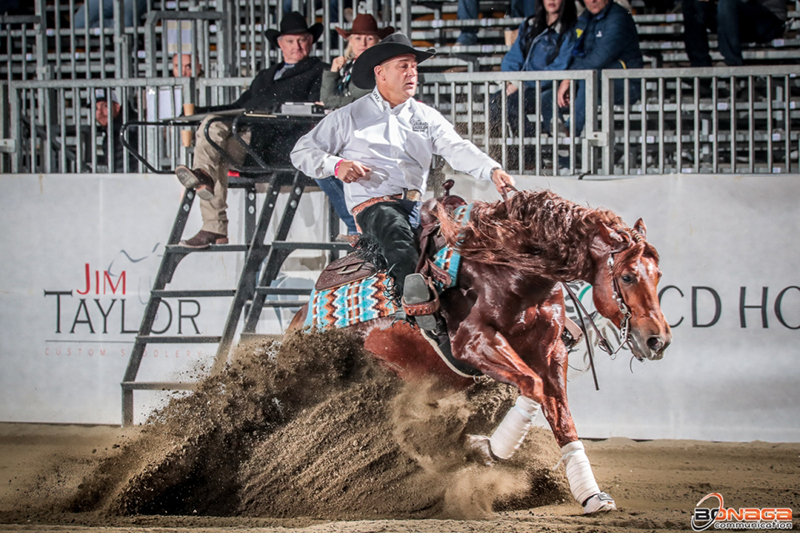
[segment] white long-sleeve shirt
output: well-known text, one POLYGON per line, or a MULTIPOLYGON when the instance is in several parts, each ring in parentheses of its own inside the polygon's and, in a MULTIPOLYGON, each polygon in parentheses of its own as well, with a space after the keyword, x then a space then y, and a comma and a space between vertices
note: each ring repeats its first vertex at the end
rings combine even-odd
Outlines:
POLYGON ((403 189, 415 189, 424 193, 433 155, 440 155, 456 170, 470 174, 479 179, 490 180, 493 169, 502 167, 470 142, 462 138, 448 121, 435 109, 411 99, 393 108, 386 102, 375 87, 371 94, 365 96, 325 117, 316 127, 297 142, 291 154, 291 159, 294 166, 310 177, 320 179, 333 175, 336 164, 343 159, 359 162, 371 169, 365 177, 355 183, 345 183, 345 194, 348 210, 371 198, 402 193, 403 189))

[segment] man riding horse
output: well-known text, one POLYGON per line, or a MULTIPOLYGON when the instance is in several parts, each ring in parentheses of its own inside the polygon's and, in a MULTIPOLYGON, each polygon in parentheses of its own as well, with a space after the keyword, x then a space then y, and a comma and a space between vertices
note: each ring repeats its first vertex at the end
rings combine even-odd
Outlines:
MULTIPOLYGON (((471 435, 467 444, 487 465, 497 459, 509 459, 524 439, 536 415, 543 410, 560 447, 571 492, 587 514, 616 509, 613 499, 599 488, 568 408, 566 393, 567 347, 560 336, 567 322, 561 284, 580 279, 592 285, 595 308, 623 331, 622 338, 637 359, 660 359, 671 340, 670 328, 660 310, 656 289, 660 275, 657 251, 645 240, 646 230, 641 219, 630 229, 611 211, 579 207, 547 191, 522 191, 501 204, 474 203, 467 226, 437 214, 443 237, 462 254, 457 287, 443 293, 442 307, 450 327, 454 358, 498 381, 516 386, 521 394, 491 436, 471 435)), ((455 169, 494 183, 501 194, 515 182, 498 164, 460 136, 437 111, 412 99, 417 87, 417 64, 433 54, 413 49, 407 37, 397 33, 364 52, 353 66, 353 83, 362 88, 374 88, 372 93, 329 115, 295 144, 291 162, 310 177, 335 176, 345 183, 346 202, 363 234, 376 243, 385 257, 398 295, 402 294, 404 308, 430 340, 438 339, 440 349, 451 345, 430 301, 432 295, 424 276, 414 273, 419 257, 413 232, 433 153, 443 156, 455 169)), ((415 346, 405 324, 386 328, 386 316, 361 324, 366 348, 407 375, 432 369, 431 354, 415 346), (405 357, 409 347, 415 350, 415 357, 405 357)))
POLYGON ((405 35, 396 32, 361 54, 353 67, 352 78, 357 87, 374 90, 370 94, 330 114, 297 142, 291 155, 292 163, 307 175, 319 179, 333 175, 345 183, 346 202, 363 235, 378 245, 379 252, 385 257, 394 283, 394 294, 401 297, 406 316, 413 317, 420 328, 445 349, 450 349, 443 323, 437 315, 427 280, 415 271, 419 256, 413 229, 418 226, 420 202, 424 193, 433 155, 440 155, 455 169, 483 180, 491 180, 500 192, 515 182, 499 164, 457 133, 452 125, 438 111, 414 99, 418 81, 417 65, 434 55, 433 50, 417 51, 405 35))

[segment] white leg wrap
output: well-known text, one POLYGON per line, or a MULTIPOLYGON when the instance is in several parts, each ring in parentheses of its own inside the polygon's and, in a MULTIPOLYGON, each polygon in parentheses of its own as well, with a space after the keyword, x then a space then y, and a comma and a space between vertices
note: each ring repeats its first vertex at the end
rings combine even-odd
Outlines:
POLYGON ((534 400, 520 395, 515 404, 508 412, 490 438, 490 445, 492 453, 500 459, 509 459, 520 446, 528 432, 535 416, 540 408, 540 404, 534 400))
POLYGON ((599 493, 600 491, 593 474, 588 458, 585 453, 584 446, 581 441, 574 441, 562 447, 562 457, 561 461, 565 462, 566 472, 571 491, 576 500, 582 505, 592 496, 599 493))

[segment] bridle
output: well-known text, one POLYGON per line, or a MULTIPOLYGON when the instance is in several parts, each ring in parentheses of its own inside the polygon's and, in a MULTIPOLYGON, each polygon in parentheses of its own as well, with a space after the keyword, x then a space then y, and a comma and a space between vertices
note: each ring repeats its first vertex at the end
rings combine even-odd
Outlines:
MULTIPOLYGON (((614 256, 619 253, 627 250, 634 244, 628 244, 627 246, 611 251, 606 263, 608 267, 612 283, 612 299, 617 303, 619 310, 623 317, 620 326, 620 342, 616 349, 612 349, 606 337, 602 334, 597 326, 593 317, 588 312, 574 292, 566 282, 562 284, 575 305, 580 321, 579 326, 583 332, 596 390, 599 390, 593 358, 593 350, 589 340, 583 314, 587 317, 589 323, 597 335, 598 341, 598 346, 612 357, 620 351, 624 345, 628 345, 637 360, 643 360, 633 352, 631 344, 630 323, 632 316, 629 306, 625 302, 617 278, 612 271, 615 263, 614 256)), ((644 238, 635 230, 630 228, 630 236, 635 243, 643 242, 644 238)))
MULTIPOLYGON (((609 253, 607 264, 612 282, 612 298, 617 304, 620 312, 623 316, 620 327, 620 343, 616 349, 612 350, 609 342, 602 334, 596 324, 594 319, 588 312, 567 283, 562 283, 575 305, 580 321, 579 325, 582 331, 586 344, 595 387, 599 389, 593 358, 593 350, 587 334, 587 329, 583 318, 585 314, 598 339, 598 346, 612 357, 620 351, 624 345, 628 345, 637 360, 642 361, 643 359, 636 355, 631 346, 630 323, 632 316, 629 306, 625 303, 624 298, 617 279, 613 272, 613 268, 615 263, 614 256, 629 249, 633 245, 644 241, 642 235, 633 228, 628 228, 624 233, 633 241, 628 244, 609 253)), ((507 209, 510 210, 511 206, 508 195, 508 191, 518 192, 514 185, 506 185, 500 192, 507 209)))

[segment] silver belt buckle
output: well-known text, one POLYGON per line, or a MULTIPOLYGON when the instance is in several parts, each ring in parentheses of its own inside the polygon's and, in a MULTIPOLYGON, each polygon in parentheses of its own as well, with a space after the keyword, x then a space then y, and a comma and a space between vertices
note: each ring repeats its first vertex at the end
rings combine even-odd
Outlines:
POLYGON ((407 189, 403 189, 402 199, 408 201, 417 202, 421 201, 421 197, 422 195, 420 191, 415 189, 407 189))

